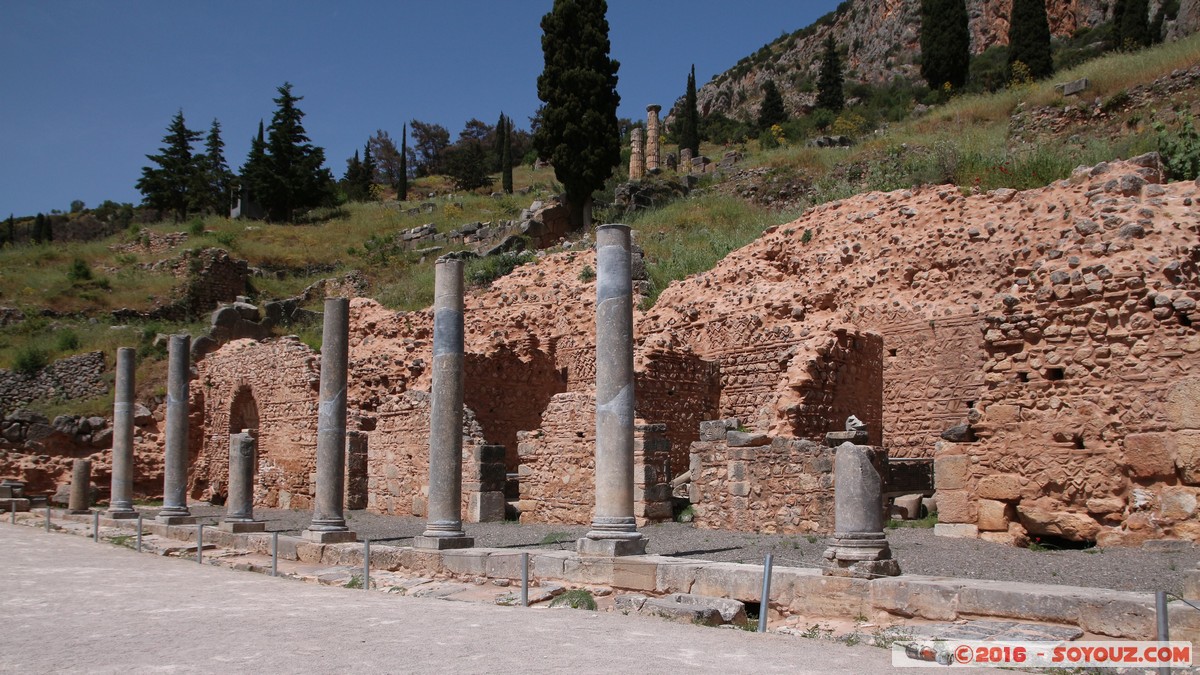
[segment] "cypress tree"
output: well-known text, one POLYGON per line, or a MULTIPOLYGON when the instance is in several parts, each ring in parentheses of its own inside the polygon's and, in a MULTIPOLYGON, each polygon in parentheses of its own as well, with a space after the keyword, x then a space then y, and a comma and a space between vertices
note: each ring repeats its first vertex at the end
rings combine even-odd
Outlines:
POLYGON ((400 172, 397 188, 397 197, 398 201, 406 201, 408 188, 407 152, 407 124, 402 125, 402 142, 400 154, 400 172))
POLYGON ((699 135, 699 118, 698 113, 694 63, 688 76, 683 109, 679 118, 678 144, 680 151, 686 148, 692 151, 693 156, 698 156, 700 140, 699 135))
POLYGON ((503 154, 505 130, 505 116, 502 111, 494 129, 494 145, 492 149, 492 153, 495 158, 495 171, 503 171, 503 154))
POLYGON ((191 145, 200 138, 200 132, 189 130, 186 126, 182 110, 178 110, 168 127, 168 133, 163 139, 164 146, 159 149, 159 154, 146 156, 157 168, 148 166, 142 168, 142 177, 136 182, 136 187, 143 195, 145 203, 151 207, 172 214, 177 223, 186 219, 189 209, 194 206, 200 169, 200 165, 192 153, 191 145))
POLYGON ((193 203, 198 210, 211 212, 220 215, 228 215, 232 195, 233 177, 224 157, 224 143, 221 137, 221 127, 218 120, 214 118, 205 141, 205 153, 197 158, 199 166, 196 194, 193 203))
POLYGON ((512 122, 502 112, 501 117, 501 124, 503 141, 501 146, 502 186, 503 193, 511 194, 514 192, 513 179, 512 144, 512 122))
POLYGON ((1053 64, 1050 33, 1044 0, 1013 0, 1009 31, 1008 64, 1011 79, 1013 75, 1013 65, 1019 61, 1028 68, 1029 75, 1035 79, 1040 79, 1050 76, 1053 72, 1053 64))
POLYGON ((298 211, 316 207, 328 202, 332 196, 332 177, 324 166, 324 150, 311 144, 302 124, 304 113, 295 105, 303 99, 294 95, 290 82, 277 88, 280 97, 274 99, 277 107, 267 133, 265 170, 252 187, 259 203, 266 211, 269 219, 274 221, 291 222, 298 211))
POLYGON ((620 99, 616 89, 619 63, 610 58, 609 26, 606 18, 607 4, 604 0, 555 0, 553 7, 541 20, 544 69, 538 80, 538 97, 543 103, 541 124, 534 133, 533 144, 540 157, 551 160, 558 181, 563 185, 571 224, 575 229, 590 224, 592 193, 601 188, 621 160, 620 133, 616 114, 620 99))
POLYGON ((46 229, 46 217, 40 212, 36 214, 33 228, 31 234, 31 241, 35 244, 39 244, 46 241, 44 233, 46 229))
POLYGON ((356 149, 353 156, 347 160, 347 167, 342 180, 343 189, 347 197, 351 201, 362 201, 362 195, 361 190, 363 167, 360 158, 358 150, 356 149))
MULTIPOLYGON (((1148 0, 1125 0, 1124 10, 1120 16, 1119 31, 1120 40, 1118 46, 1123 49, 1134 50, 1147 46, 1151 44, 1149 25, 1149 5, 1148 0)), ((1114 29, 1119 28, 1115 24, 1114 29)))
MULTIPOLYGON (((259 186, 263 184, 267 170, 266 146, 263 122, 260 118, 257 134, 252 140, 247 158, 241 169, 240 184, 249 194, 249 199, 257 204, 258 196, 257 191, 259 186)), ((243 209, 248 205, 243 204, 243 209)))
POLYGON ((369 139, 364 148, 362 164, 362 171, 360 179, 360 185, 363 195, 364 200, 372 200, 372 188, 374 184, 377 171, 377 164, 374 159, 371 151, 369 139))
POLYGON ((826 38, 818 82, 817 108, 823 108, 836 113, 841 112, 844 107, 844 79, 840 56, 833 38, 831 34, 826 38))
POLYGON ((10 213, 8 220, 7 218, 6 239, 7 243, 11 246, 15 246, 15 222, 13 214, 10 213))
POLYGON ((954 90, 965 86, 969 74, 970 52, 969 18, 965 0, 921 0, 920 11, 921 23, 920 38, 921 60, 920 64, 922 76, 931 89, 941 89, 948 83, 954 90))
POLYGON ((762 87, 764 95, 760 108, 758 120, 758 126, 761 131, 769 130, 773 125, 785 123, 787 118, 782 97, 773 80, 768 79, 762 87))

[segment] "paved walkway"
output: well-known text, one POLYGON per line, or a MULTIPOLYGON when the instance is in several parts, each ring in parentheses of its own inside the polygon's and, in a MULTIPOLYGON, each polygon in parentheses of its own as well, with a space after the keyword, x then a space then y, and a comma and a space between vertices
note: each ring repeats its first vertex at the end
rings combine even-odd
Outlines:
MULTIPOLYGON (((220 672, 227 673, 474 672, 501 673, 568 672, 715 673, 770 672, 871 673, 891 671, 891 652, 879 648, 677 624, 649 618, 573 610, 526 609, 390 595, 310 584, 163 558, 73 536, 2 523, 0 531, 0 672, 220 672)), ((901 673, 935 672, 904 668, 901 673)))

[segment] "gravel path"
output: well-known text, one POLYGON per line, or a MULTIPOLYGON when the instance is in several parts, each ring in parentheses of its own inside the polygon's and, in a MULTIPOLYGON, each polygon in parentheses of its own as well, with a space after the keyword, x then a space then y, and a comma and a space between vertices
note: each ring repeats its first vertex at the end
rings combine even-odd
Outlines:
MULTIPOLYGON (((1183 584, 1182 573, 1200 564, 1200 549, 1157 551, 1138 548, 1095 548, 1087 550, 1032 551, 978 540, 935 537, 931 529, 888 529, 889 541, 904 573, 1093 587, 1146 592, 1165 590, 1180 594, 1183 584)), ((704 560, 760 564, 769 551, 779 566, 818 567, 826 544, 823 537, 800 535, 772 535, 700 529, 689 524, 667 523, 646 526, 641 530, 649 539, 648 553, 704 560)), ((466 534, 474 537, 476 546, 491 548, 574 548, 574 541, 590 528, 583 526, 504 523, 465 523, 466 534)), ((360 538, 370 538, 373 542, 406 545, 426 527, 424 518, 387 516, 361 511, 348 511, 348 524, 360 538)), ((311 512, 256 508, 255 514, 268 523, 268 530, 297 534, 311 521, 311 512)), ((223 516, 224 507, 191 505, 192 513, 211 523, 223 516)), ((143 508, 148 515, 157 509, 143 508)))

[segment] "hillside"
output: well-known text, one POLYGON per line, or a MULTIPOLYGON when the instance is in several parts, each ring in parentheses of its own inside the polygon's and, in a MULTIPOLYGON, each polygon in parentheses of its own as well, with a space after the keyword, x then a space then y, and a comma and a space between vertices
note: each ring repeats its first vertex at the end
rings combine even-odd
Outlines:
MULTIPOLYGON (((783 36, 766 45, 703 85, 696 93, 701 116, 717 113, 739 120, 754 120, 762 98, 761 88, 765 79, 774 79, 790 111, 811 110, 815 101, 815 88, 823 42, 830 35, 844 51, 847 84, 858 82, 883 86, 899 78, 919 83, 920 0, 881 0, 877 2, 847 1, 812 25, 783 36)), ((1099 28, 1111 19, 1112 3, 1104 0, 1048 0, 1046 4, 1052 36, 1064 40, 1099 28)), ((967 0, 972 54, 979 55, 992 47, 1007 45, 1008 17, 1012 0, 967 0)), ((1169 42, 1200 30, 1200 4, 1194 0, 1182 0, 1176 19, 1164 21, 1164 36, 1169 42)), ((1157 11, 1160 3, 1152 3, 1151 12, 1157 11)))

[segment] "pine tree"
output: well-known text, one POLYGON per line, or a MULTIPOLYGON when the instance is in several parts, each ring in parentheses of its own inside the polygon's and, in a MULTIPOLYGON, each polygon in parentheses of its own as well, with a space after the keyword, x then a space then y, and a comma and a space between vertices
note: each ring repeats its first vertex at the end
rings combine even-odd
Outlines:
POLYGON ((400 154, 400 165, 399 180, 397 188, 397 199, 402 202, 407 200, 408 182, 407 153, 407 124, 402 125, 402 142, 400 154))
POLYGON ((274 99, 277 109, 268 130, 262 171, 250 186, 256 200, 266 211, 269 221, 292 222, 298 211, 314 208, 332 200, 332 176, 324 166, 324 150, 311 144, 302 125, 304 113, 295 105, 303 98, 293 95, 291 83, 286 83, 277 89, 279 97, 274 99))
MULTIPOLYGON (((249 152, 247 158, 242 167, 239 179, 240 186, 247 195, 249 201, 258 203, 257 188, 265 182, 268 169, 267 165, 266 146, 263 121, 260 119, 256 136, 252 138, 249 152)), ((243 204, 244 210, 249 204, 243 204)))
POLYGON ((931 89, 941 89, 948 83, 952 89, 960 89, 966 84, 969 73, 970 59, 970 44, 969 19, 965 0, 921 0, 920 12, 921 20, 920 42, 922 75, 931 89))
POLYGON ((606 19, 607 5, 604 0, 555 0, 552 10, 541 20, 544 69, 538 80, 538 97, 544 103, 541 123, 534 135, 534 145, 540 157, 551 160, 557 179, 564 187, 571 225, 576 228, 590 224, 592 193, 602 187, 620 161, 620 136, 616 113, 620 99, 616 89, 619 63, 610 58, 609 26, 606 19))
POLYGON ((1013 0, 1013 4, 1009 29, 1008 65, 1011 79, 1013 79, 1013 66, 1018 62, 1023 63, 1032 79, 1040 79, 1050 76, 1053 72, 1053 64, 1050 33, 1044 0, 1013 0))
POLYGON ((788 120, 782 97, 773 80, 768 79, 762 87, 764 95, 759 111, 758 124, 760 131, 766 131, 776 124, 782 124, 788 120))
POLYGON ((232 195, 233 177, 224 157, 224 143, 220 134, 221 128, 218 120, 214 118, 205 141, 205 153, 197 157, 199 167, 197 185, 192 206, 197 210, 222 215, 228 215, 232 195))
POLYGON ((31 232, 31 241, 35 244, 39 244, 50 240, 45 237, 45 233, 47 229, 47 220, 44 214, 40 213, 36 214, 33 228, 31 232))
POLYGON ((159 154, 146 157, 159 168, 143 167, 142 176, 136 183, 136 187, 143 195, 145 203, 152 208, 172 214, 177 223, 186 219, 189 210, 193 205, 200 167, 192 152, 192 144, 200 138, 200 132, 189 130, 186 126, 182 110, 178 110, 168 127, 168 134, 163 138, 164 147, 159 149, 159 154))
POLYGON ((825 42, 818 82, 818 93, 816 106, 837 113, 841 112, 844 107, 844 79, 841 62, 836 43, 830 34, 825 42))
POLYGON ((502 191, 508 194, 512 194, 514 190, 513 181, 512 140, 512 121, 501 113, 500 127, 503 138, 500 155, 501 159, 502 191))
POLYGON ((364 148, 360 187, 362 191, 364 200, 370 200, 373 198, 372 191, 375 181, 377 170, 377 165, 373 157, 369 140, 364 148))
POLYGON ((699 135, 699 119, 697 105, 697 96, 695 78, 695 69, 693 63, 687 81, 683 108, 680 114, 677 138, 680 151, 686 148, 692 151, 693 156, 698 156, 700 140, 699 135))
POLYGON ((361 190, 363 167, 357 148, 352 157, 347 162, 347 167, 342 180, 342 187, 347 197, 351 201, 362 201, 363 197, 361 190))

